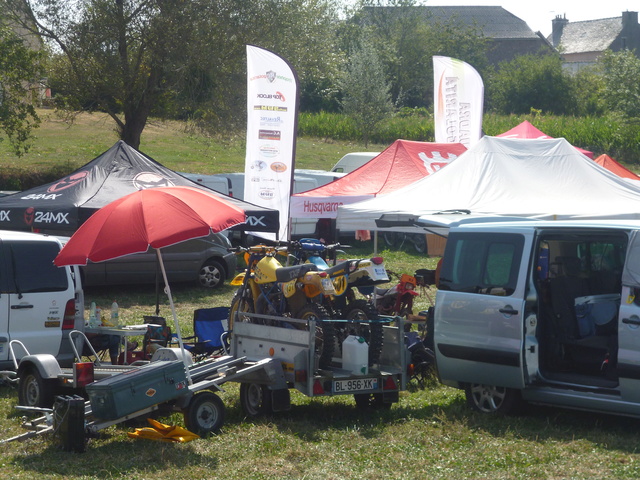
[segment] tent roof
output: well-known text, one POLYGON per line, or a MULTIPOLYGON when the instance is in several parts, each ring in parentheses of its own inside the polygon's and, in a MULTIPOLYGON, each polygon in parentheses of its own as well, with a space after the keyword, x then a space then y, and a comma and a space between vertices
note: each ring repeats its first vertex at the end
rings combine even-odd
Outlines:
POLYGON ((378 229, 375 222, 382 214, 395 213, 421 215, 450 210, 468 210, 473 214, 519 216, 523 217, 557 219, 568 218, 640 218, 640 188, 621 178, 582 155, 564 139, 526 140, 486 136, 445 169, 390 194, 338 208, 337 227, 342 230, 378 229))
MULTIPOLYGON (((438 170, 462 154, 467 149, 460 143, 438 143, 397 140, 371 160, 352 172, 326 185, 293 195, 291 205, 291 217, 298 218, 308 216, 331 216, 331 209, 322 207, 322 205, 346 204, 389 193, 412 183, 438 170), (311 202, 318 206, 309 207, 311 202)), ((335 214, 335 207, 332 211, 335 214)))
POLYGON ((634 180, 640 180, 640 176, 636 175, 635 173, 628 169, 612 158, 605 154, 603 154, 593 160, 598 164, 609 170, 622 178, 626 178, 634 180))
MULTIPOLYGON (((513 128, 501 134, 497 135, 498 137, 528 139, 552 139, 552 138, 534 126, 529 122, 525 120, 520 124, 513 128)), ((574 147, 577 149, 588 157, 593 159, 593 152, 578 147, 574 147)))
MULTIPOLYGON (((10 230, 29 230, 33 229, 53 233, 72 233, 90 216, 100 208, 125 195, 141 189, 165 186, 182 185, 211 190, 167 168, 122 141, 118 141, 114 146, 91 161, 65 177, 50 183, 0 198, 0 228, 10 230)), ((278 211, 254 205, 216 192, 227 200, 245 209, 252 231, 278 231, 278 211)), ((243 224, 235 229, 247 229, 247 225, 243 224)))

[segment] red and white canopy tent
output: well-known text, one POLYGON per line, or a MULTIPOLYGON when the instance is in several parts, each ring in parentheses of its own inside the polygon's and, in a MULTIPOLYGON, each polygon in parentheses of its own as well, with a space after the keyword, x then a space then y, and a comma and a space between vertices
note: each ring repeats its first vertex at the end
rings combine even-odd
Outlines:
MULTIPOLYGON (((496 137, 525 139, 551 139, 553 138, 538 129, 529 122, 525 120, 520 124, 513 128, 501 134, 496 137)), ((592 159, 594 158, 594 153, 576 146, 573 147, 588 157, 592 159)))
POLYGON ((461 143, 438 143, 397 140, 377 156, 356 170, 328 184, 314 189, 292 195, 291 200, 291 218, 336 218, 338 206, 359 202, 389 193, 421 179, 440 169, 467 150, 461 143))
POLYGON ((640 176, 628 169, 612 158, 605 154, 602 154, 594 160, 597 163, 603 167, 614 173, 620 177, 629 179, 634 180, 640 180, 640 176))

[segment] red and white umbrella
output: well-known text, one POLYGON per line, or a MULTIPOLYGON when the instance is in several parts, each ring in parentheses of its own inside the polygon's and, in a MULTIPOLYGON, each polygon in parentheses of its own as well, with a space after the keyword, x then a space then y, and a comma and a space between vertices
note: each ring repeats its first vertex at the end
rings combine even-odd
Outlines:
POLYGON ((96 212, 75 232, 54 260, 56 266, 73 265, 86 265, 88 261, 100 262, 136 253, 146 252, 150 246, 156 250, 173 316, 180 347, 184 351, 179 325, 161 254, 161 248, 192 239, 206 236, 245 222, 246 218, 244 210, 226 201, 221 197, 201 189, 178 186, 174 187, 160 187, 137 191, 112 202, 96 212))

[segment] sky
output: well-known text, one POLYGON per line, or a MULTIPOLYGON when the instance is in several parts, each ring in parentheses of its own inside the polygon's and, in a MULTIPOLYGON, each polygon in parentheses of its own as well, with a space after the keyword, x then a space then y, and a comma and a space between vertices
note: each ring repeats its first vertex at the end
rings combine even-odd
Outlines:
POLYGON ((423 4, 429 6, 445 5, 450 6, 475 6, 479 5, 500 6, 514 15, 525 21, 534 32, 539 31, 546 37, 552 32, 552 20, 558 15, 565 16, 571 22, 576 21, 591 20, 614 17, 620 17, 623 11, 640 11, 640 2, 636 0, 588 0, 584 1, 574 0, 495 0, 491 1, 477 0, 426 0, 423 4))

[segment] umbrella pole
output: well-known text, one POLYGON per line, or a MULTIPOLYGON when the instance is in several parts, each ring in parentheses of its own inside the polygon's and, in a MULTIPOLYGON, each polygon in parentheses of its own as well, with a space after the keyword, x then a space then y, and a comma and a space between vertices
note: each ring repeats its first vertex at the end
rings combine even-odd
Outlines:
MULTIPOLYGON (((183 358, 186 359, 186 354, 181 334, 180 328, 175 309, 171 292, 167 278, 166 272, 162 258, 161 253, 159 247, 156 251, 161 270, 165 285, 165 290, 170 302, 170 306, 172 313, 176 330, 178 341, 183 358)), ((189 367, 185 362, 186 375, 189 385, 193 384, 191 377, 189 367)))

